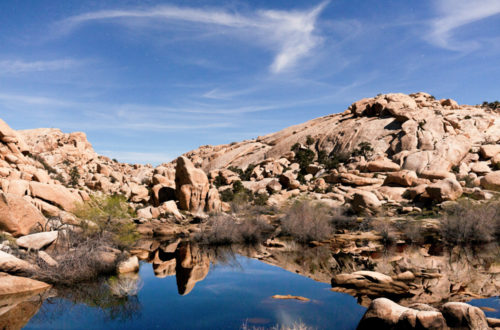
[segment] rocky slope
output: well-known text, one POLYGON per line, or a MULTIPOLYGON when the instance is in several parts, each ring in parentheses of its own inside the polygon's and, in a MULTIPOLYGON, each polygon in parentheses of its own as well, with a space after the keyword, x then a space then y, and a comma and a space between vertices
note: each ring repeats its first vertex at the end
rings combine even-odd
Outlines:
POLYGON ((459 105, 451 99, 438 100, 426 93, 409 94, 389 94, 363 99, 354 103, 344 112, 312 120, 257 139, 217 146, 203 146, 184 155, 211 174, 212 179, 222 178, 221 182, 228 185, 238 179, 238 169, 250 168, 244 186, 256 192, 274 193, 269 202, 279 204, 293 194, 321 192, 314 197, 338 204, 350 203, 354 210, 372 212, 389 202, 396 202, 402 205, 421 200, 442 201, 455 200, 465 193, 477 199, 484 199, 492 196, 487 192, 500 189, 500 172, 496 171, 500 160, 500 117, 498 112, 483 106, 459 105), (297 153, 308 154, 303 151, 313 152, 313 159, 304 165, 297 153))

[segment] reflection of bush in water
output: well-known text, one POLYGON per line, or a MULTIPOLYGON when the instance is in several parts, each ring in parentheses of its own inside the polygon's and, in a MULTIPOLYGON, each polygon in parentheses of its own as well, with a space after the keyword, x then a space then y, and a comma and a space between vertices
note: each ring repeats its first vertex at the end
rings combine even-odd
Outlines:
POLYGON ((77 308, 81 303, 89 307, 99 309, 103 314, 105 321, 109 321, 114 320, 123 321, 135 319, 141 315, 141 306, 137 296, 118 296, 113 293, 112 286, 104 278, 96 282, 84 283, 75 287, 56 287, 57 297, 49 298, 45 301, 37 315, 33 318, 33 322, 44 322, 59 319, 62 315, 66 315, 71 308, 77 308))

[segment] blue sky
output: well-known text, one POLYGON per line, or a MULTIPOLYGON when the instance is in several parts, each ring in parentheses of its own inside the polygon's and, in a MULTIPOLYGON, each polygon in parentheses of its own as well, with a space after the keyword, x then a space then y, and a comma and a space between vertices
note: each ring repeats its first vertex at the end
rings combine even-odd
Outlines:
POLYGON ((98 152, 123 161, 158 164, 201 145, 227 143, 256 137, 317 117, 342 111, 355 100, 381 93, 426 91, 440 98, 454 98, 460 103, 474 104, 500 99, 500 0, 370 1, 336 0, 326 1, 99 1, 5 0, 0 2, 0 116, 16 129, 55 127, 67 132, 84 130, 98 152))

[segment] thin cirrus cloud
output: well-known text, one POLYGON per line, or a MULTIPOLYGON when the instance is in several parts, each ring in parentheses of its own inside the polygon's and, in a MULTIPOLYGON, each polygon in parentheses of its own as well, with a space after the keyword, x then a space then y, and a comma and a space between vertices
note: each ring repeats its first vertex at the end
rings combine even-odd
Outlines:
MULTIPOLYGON (((154 23, 173 24, 177 22, 185 22, 194 23, 199 29, 200 33, 205 32, 207 27, 213 27, 219 29, 224 29, 228 33, 232 33, 244 39, 258 43, 274 52, 274 58, 270 66, 271 73, 280 73, 295 67, 298 62, 309 55, 322 43, 323 39, 317 32, 316 25, 319 16, 329 2, 322 2, 314 8, 302 11, 262 10, 241 14, 219 9, 201 9, 171 6, 161 6, 138 10, 106 10, 86 13, 70 17, 58 23, 58 31, 69 33, 81 25, 97 21, 112 21, 123 24, 127 24, 131 27, 140 28, 134 24, 137 20, 154 23)), ((148 25, 141 24, 140 29, 148 25)))
POLYGON ((63 70, 73 68, 81 65, 82 63, 79 61, 71 59, 58 59, 60 60, 40 61, 9 60, 4 60, 0 61, 0 73, 7 74, 15 74, 32 72, 51 71, 63 70))
POLYGON ((460 28, 472 23, 480 21, 500 14, 500 0, 477 0, 473 1, 467 0, 441 0, 437 2, 437 9, 439 16, 431 22, 431 30, 427 38, 432 44, 446 49, 458 51, 473 50, 478 49, 481 45, 479 40, 460 40, 457 31, 460 28))

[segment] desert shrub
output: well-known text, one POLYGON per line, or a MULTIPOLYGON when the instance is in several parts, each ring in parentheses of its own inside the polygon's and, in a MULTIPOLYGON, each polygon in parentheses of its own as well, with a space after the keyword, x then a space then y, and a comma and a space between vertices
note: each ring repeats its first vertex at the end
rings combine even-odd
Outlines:
POLYGON ((219 176, 215 177, 214 182, 215 187, 218 188, 226 184, 225 183, 225 182, 222 176, 218 175, 219 176))
POLYGON ((254 197, 254 204, 258 206, 263 206, 267 205, 267 204, 269 197, 270 196, 264 193, 259 193, 261 194, 255 194, 254 197))
POLYGON ((324 166, 327 170, 337 169, 341 163, 345 163, 349 158, 349 155, 345 153, 334 153, 333 151, 328 155, 326 151, 322 150, 318 152, 318 162, 324 166))
POLYGON ((370 142, 362 142, 360 143, 359 143, 357 148, 352 152, 352 156, 364 156, 365 159, 369 159, 373 153, 374 150, 370 142))
POLYGON ((259 243, 263 241, 267 238, 267 234, 271 231, 273 227, 259 217, 254 217, 238 222, 233 218, 227 215, 221 214, 209 218, 207 222, 203 224, 200 232, 193 238, 201 244, 212 245, 226 245, 244 243, 259 243))
POLYGON ((75 231, 69 230, 66 234, 64 238, 59 238, 55 249, 50 253, 58 262, 57 266, 51 266, 47 264, 42 260, 37 258, 35 261, 39 267, 31 276, 42 281, 53 284, 72 285, 97 279, 101 275, 114 273, 116 266, 123 256, 118 252, 113 253, 114 247, 112 234, 108 232, 103 232, 97 231, 90 233, 89 232, 75 231))
POLYGON ((330 211, 331 217, 331 222, 333 226, 334 229, 339 230, 347 229, 350 230, 354 229, 358 229, 359 225, 355 217, 347 215, 347 209, 343 207, 337 207, 339 208, 335 208, 330 211))
POLYGON ((306 138, 306 145, 309 146, 313 145, 315 142, 314 137, 313 139, 311 135, 308 135, 306 138))
POLYGON ((485 108, 489 108, 493 110, 500 110, 500 102, 498 101, 491 102, 485 101, 482 103, 482 107, 485 108))
POLYGON ((220 192, 220 194, 221 200, 225 202, 230 202, 232 201, 234 197, 234 193, 233 193, 232 189, 226 189, 220 192))
POLYGON ((444 242, 451 245, 470 245, 490 242, 495 240, 496 236, 500 234, 500 202, 494 201, 483 203, 474 202, 468 199, 464 199, 447 208, 445 213, 441 221, 441 235, 444 242))
POLYGON ((255 169, 256 165, 252 164, 250 164, 244 171, 241 169, 237 167, 234 166, 230 166, 229 165, 228 170, 232 170, 230 171, 237 173, 242 181, 248 181, 250 180, 252 171, 255 169))
POLYGON ((134 216, 134 212, 127 203, 125 196, 116 195, 108 196, 104 195, 102 196, 92 196, 90 200, 77 206, 74 213, 77 217, 83 220, 88 220, 82 222, 82 229, 84 234, 92 235, 96 232, 107 232, 111 234, 112 242, 122 249, 125 249, 131 246, 140 236, 136 230, 136 225, 130 220, 134 216))
POLYGON ((398 223, 398 229, 400 230, 404 237, 407 243, 414 244, 416 244, 423 243, 424 237, 422 233, 422 225, 417 221, 416 221, 407 220, 400 223, 398 223))
POLYGON ((381 237, 381 242, 385 245, 390 245, 396 242, 397 240, 397 236, 389 220, 387 219, 378 219, 376 220, 371 223, 373 230, 375 230, 381 237))
POLYGON ((233 212, 237 213, 241 212, 247 208, 252 201, 253 199, 253 195, 251 191, 247 190, 241 190, 236 192, 235 191, 233 199, 231 203, 231 208, 233 212))
POLYGON ((299 149, 299 150, 295 152, 295 161, 299 164, 301 171, 301 173, 305 174, 307 166, 311 164, 313 161, 315 157, 315 152, 309 149, 299 149))
POLYGON ((73 186, 77 186, 80 178, 81 177, 77 167, 75 166, 70 170, 69 174, 70 178, 69 184, 73 186))
POLYGON ((333 229, 330 211, 328 207, 320 203, 314 203, 308 200, 301 201, 296 201, 287 211, 284 217, 281 219, 281 223, 283 234, 290 236, 300 242, 307 242, 315 240, 322 240, 328 238, 333 233, 333 229))

